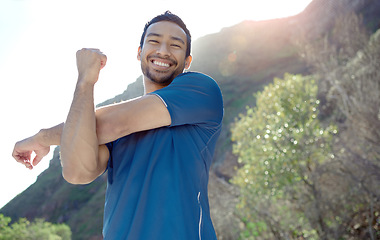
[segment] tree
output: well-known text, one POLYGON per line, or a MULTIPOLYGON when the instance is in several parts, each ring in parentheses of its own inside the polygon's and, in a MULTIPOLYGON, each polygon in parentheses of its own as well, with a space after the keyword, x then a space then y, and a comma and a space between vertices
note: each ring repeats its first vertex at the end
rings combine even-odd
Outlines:
POLYGON ((12 219, 1 214, 0 215, 0 240, 39 240, 43 239, 52 240, 71 240, 71 231, 69 227, 65 224, 54 224, 46 222, 42 219, 37 219, 33 222, 29 222, 26 218, 20 218, 16 223, 10 224, 12 219))
POLYGON ((233 181, 241 190, 241 199, 239 207, 247 228, 242 237, 248 239, 255 234, 265 238, 289 239, 298 237, 319 236, 321 240, 327 237, 325 235, 327 224, 322 214, 323 210, 321 204, 322 192, 320 179, 325 170, 321 164, 334 158, 331 152, 332 136, 337 132, 334 125, 322 125, 318 118, 319 106, 320 101, 316 98, 318 88, 312 77, 308 76, 285 74, 284 80, 276 79, 256 96, 257 104, 255 108, 247 108, 247 115, 240 115, 240 119, 236 122, 232 129, 233 151, 237 154, 242 165, 233 181))
POLYGON ((341 222, 344 229, 360 238, 366 238, 375 239, 380 233, 379 221, 380 201, 380 140, 380 29, 371 36, 363 25, 361 17, 352 13, 338 16, 334 29, 316 41, 303 41, 303 55, 319 79, 319 95, 326 99, 322 105, 323 115, 328 116, 334 121, 339 122, 340 135, 334 150, 337 164, 336 166, 343 181, 351 186, 342 202, 350 206, 346 211, 346 223, 341 222))

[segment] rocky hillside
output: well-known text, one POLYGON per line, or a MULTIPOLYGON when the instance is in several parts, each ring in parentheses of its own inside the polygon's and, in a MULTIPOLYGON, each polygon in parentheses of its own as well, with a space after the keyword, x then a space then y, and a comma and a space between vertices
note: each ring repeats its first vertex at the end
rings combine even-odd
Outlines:
MULTIPOLYGON (((213 77, 219 84, 222 90, 225 106, 225 114, 223 131, 219 140, 210 178, 210 202, 215 226, 220 240, 231 239, 236 239, 239 227, 239 221, 234 212, 238 190, 227 181, 233 176, 236 165, 236 159, 231 152, 230 125, 238 115, 244 111, 246 106, 252 106, 256 103, 253 94, 262 88, 276 77, 282 77, 285 72, 307 74, 309 71, 305 63, 299 58, 297 50, 296 39, 301 36, 305 36, 311 40, 317 37, 319 33, 329 31, 335 18, 339 13, 351 11, 363 14, 363 19, 368 27, 372 31, 380 26, 380 2, 376 0, 314 0, 303 13, 293 17, 266 21, 246 21, 232 27, 226 28, 219 32, 199 39, 193 43, 193 54, 194 60, 190 70, 203 72, 213 77)), ((39 176, 36 182, 1 209, 0 212, 15 219, 26 217, 30 219, 41 217, 52 222, 64 222, 71 226, 74 239, 101 239, 102 220, 106 179, 105 174, 90 185, 78 186, 70 185, 62 179, 59 158, 59 148, 56 148, 48 169, 39 176)), ((121 94, 101 104, 104 105, 128 99, 141 95, 143 91, 142 78, 140 77, 121 94)))

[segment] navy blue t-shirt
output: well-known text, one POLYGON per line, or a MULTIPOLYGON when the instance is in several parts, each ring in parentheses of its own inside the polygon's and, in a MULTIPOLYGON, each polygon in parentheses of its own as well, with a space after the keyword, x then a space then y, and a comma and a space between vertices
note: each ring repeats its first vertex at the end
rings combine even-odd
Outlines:
POLYGON ((106 240, 124 239, 133 240, 215 240, 216 236, 210 216, 207 185, 208 187, 209 170, 217 139, 220 133, 223 115, 223 104, 221 92, 216 82, 211 78, 201 73, 187 72, 176 77, 171 84, 164 88, 151 93, 160 97, 170 113, 172 122, 170 126, 134 133, 107 144, 110 154, 108 165, 108 181, 104 217, 103 235, 106 240))

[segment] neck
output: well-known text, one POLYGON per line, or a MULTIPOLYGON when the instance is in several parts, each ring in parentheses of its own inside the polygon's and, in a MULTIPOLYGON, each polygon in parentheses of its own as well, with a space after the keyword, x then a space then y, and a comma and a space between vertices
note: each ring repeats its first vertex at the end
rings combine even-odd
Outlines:
POLYGON ((166 87, 166 86, 158 84, 154 82, 145 76, 144 77, 143 81, 144 83, 144 95, 146 95, 147 94, 163 88, 166 87))

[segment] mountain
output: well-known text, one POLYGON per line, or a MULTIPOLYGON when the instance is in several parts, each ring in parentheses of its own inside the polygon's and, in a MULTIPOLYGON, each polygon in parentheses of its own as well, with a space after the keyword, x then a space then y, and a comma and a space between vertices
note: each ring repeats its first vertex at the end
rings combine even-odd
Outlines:
MULTIPOLYGON (((380 2, 376 0, 313 0, 302 14, 287 18, 262 21, 245 21, 232 27, 224 28, 220 32, 202 37, 193 43, 193 62, 190 70, 203 72, 213 77, 219 84, 223 93, 225 112, 224 124, 215 155, 210 178, 209 190, 211 210, 215 226, 219 239, 236 239, 239 227, 239 221, 234 213, 238 191, 235 187, 227 182, 233 175, 237 166, 236 158, 231 152, 230 129, 231 124, 237 118, 239 113, 244 113, 246 106, 255 106, 255 99, 253 94, 272 81, 274 77, 282 77, 285 72, 306 74, 310 72, 307 65, 299 57, 296 42, 297 37, 302 36, 312 41, 325 32, 329 32, 337 15, 351 11, 362 14, 364 22, 371 32, 380 27, 380 2)), ((33 218, 40 217, 52 222, 65 222, 71 227, 74 239, 101 239, 102 220, 105 189, 106 191, 106 174, 100 177, 93 183, 82 186, 71 185, 65 182, 61 175, 61 170, 58 147, 54 152, 49 168, 40 175, 36 182, 2 208, 0 212, 14 219, 21 217, 33 218)), ((142 78, 140 77, 121 94, 99 105, 105 105, 140 96, 143 91, 142 78)))

